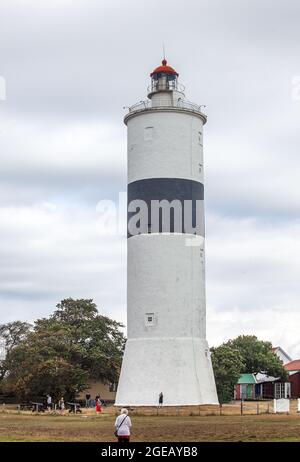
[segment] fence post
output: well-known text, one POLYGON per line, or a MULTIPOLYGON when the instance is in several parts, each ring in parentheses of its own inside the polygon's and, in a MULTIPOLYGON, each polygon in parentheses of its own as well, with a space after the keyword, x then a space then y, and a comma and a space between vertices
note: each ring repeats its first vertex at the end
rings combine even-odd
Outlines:
POLYGON ((243 415, 243 400, 241 400, 241 415, 243 415))
POLYGON ((257 404, 257 415, 259 415, 259 401, 257 404))
POLYGON ((219 406, 220 412, 220 416, 222 416, 222 404, 221 402, 219 406))

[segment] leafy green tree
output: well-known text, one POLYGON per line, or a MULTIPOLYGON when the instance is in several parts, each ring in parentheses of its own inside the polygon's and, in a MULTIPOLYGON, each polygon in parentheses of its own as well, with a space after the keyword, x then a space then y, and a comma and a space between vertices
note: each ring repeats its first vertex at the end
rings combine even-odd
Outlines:
MULTIPOLYGON (((16 321, 5 324, 0 324, 0 343, 3 350, 4 350, 5 356, 9 354, 13 348, 20 344, 26 337, 29 333, 32 327, 29 323, 20 321, 16 321)), ((0 382, 5 377, 7 370, 5 366, 5 362, 1 357, 0 362, 0 382)))
POLYGON ((0 324, 0 339, 5 348, 6 352, 8 352, 14 347, 18 345, 28 334, 32 326, 28 322, 17 321, 4 324, 0 324))
POLYGON ((83 369, 88 371, 90 378, 108 380, 106 381, 114 382, 118 380, 123 351, 125 346, 125 338, 120 329, 123 325, 105 316, 99 315, 96 304, 91 300, 75 300, 68 298, 57 305, 57 309, 50 318, 36 321, 35 326, 35 332, 60 333, 64 342, 69 348, 69 354, 73 362, 80 364, 83 369))
POLYGON ((283 363, 272 351, 272 346, 271 342, 258 340, 256 336, 252 335, 243 335, 229 341, 224 345, 239 351, 244 363, 241 373, 251 373, 256 374, 260 372, 268 374, 270 376, 278 377, 283 380, 287 380, 287 374, 284 368, 283 363))
POLYGON ((242 373, 251 373, 256 374, 260 372, 272 376, 287 380, 287 374, 280 359, 272 351, 272 345, 270 342, 258 340, 257 336, 249 335, 243 335, 224 343, 218 347, 211 349, 212 361, 218 394, 220 402, 228 402, 233 398, 234 388, 237 383, 239 378, 242 373))
POLYGON ((239 351, 225 344, 211 349, 211 356, 219 402, 222 403, 228 402, 233 399, 235 385, 237 383, 244 366, 243 358, 239 351))
POLYGON ((33 330, 28 334, 24 340, 11 350, 4 361, 8 372, 5 387, 21 398, 29 398, 33 396, 40 396, 50 393, 56 399, 63 395, 68 399, 74 398, 77 392, 84 390, 89 379, 101 379, 108 382, 114 382, 118 380, 125 340, 124 336, 120 329, 122 325, 107 317, 99 315, 96 304, 91 300, 67 298, 59 303, 51 317, 37 320, 34 324, 33 330))

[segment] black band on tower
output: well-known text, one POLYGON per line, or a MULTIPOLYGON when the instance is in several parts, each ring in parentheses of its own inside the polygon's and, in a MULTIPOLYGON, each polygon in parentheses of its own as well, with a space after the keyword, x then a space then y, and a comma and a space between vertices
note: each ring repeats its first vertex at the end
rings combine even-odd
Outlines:
POLYGON ((176 178, 151 178, 135 181, 128 184, 128 237, 138 234, 144 234, 156 232, 173 232, 195 234, 204 236, 204 212, 203 208, 204 188, 202 183, 192 180, 176 178), (170 213, 168 216, 168 205, 164 210, 163 206, 166 206, 166 200, 170 205, 169 209, 170 213), (133 225, 137 220, 137 226, 135 230, 133 225), (143 201, 142 207, 138 206, 140 201, 143 201), (159 205, 158 201, 165 201, 159 205), (157 207, 161 208, 157 214, 157 207))

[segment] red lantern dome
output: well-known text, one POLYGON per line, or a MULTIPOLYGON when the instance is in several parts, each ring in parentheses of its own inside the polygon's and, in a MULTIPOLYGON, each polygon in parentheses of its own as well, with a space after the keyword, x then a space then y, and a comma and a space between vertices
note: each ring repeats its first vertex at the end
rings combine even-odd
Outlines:
POLYGON ((165 59, 162 60, 162 65, 155 68, 153 72, 149 75, 152 77, 154 77, 159 74, 163 74, 162 73, 171 75, 179 77, 178 76, 179 74, 170 66, 167 65, 167 60, 165 59))

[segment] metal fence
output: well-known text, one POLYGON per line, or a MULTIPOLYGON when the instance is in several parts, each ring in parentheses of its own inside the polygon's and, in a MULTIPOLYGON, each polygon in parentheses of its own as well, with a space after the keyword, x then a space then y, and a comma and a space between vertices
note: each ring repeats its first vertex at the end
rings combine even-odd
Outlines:
MULTIPOLYGON (((264 401, 237 401, 229 404, 217 405, 183 406, 158 406, 132 407, 128 406, 131 415, 144 416, 223 416, 238 416, 275 414, 274 404, 274 400, 266 400, 264 401)), ((5 404, 4 403, 0 405, 0 412, 23 412, 23 409, 21 405, 5 404)), ((289 414, 299 414, 300 418, 300 400, 294 399, 289 400, 289 414)), ((101 409, 103 414, 110 414, 114 415, 119 413, 120 409, 112 404, 101 409)), ((85 407, 81 408, 83 414, 90 414, 94 412, 94 408, 85 409, 85 407)))
POLYGON ((171 107, 179 109, 187 109, 191 111, 199 113, 204 116, 206 115, 202 112, 202 108, 206 105, 198 105, 184 99, 180 99, 173 101, 171 100, 161 99, 156 101, 144 100, 139 102, 133 105, 128 108, 130 113, 137 111, 147 110, 161 108, 167 108, 171 107))
MULTIPOLYGON (((228 404, 216 405, 186 406, 173 406, 151 407, 129 407, 130 413, 132 416, 137 415, 178 416, 238 416, 270 414, 274 414, 274 404, 273 400, 264 401, 239 401, 228 404)), ((297 399, 290 399, 290 414, 297 414, 300 410, 298 404, 297 399)), ((118 409, 116 409, 117 414, 118 409)))

